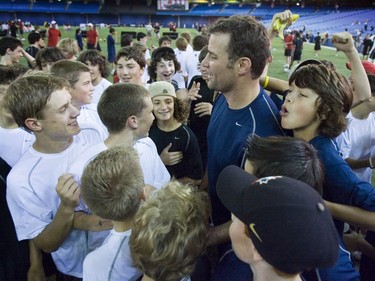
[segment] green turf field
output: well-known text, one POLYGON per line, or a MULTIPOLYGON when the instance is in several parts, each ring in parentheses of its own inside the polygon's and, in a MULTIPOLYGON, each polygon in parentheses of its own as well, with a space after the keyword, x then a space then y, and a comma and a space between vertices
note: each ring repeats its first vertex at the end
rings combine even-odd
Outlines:
MULTIPOLYGON (((277 38, 274 40, 272 53, 273 57, 273 62, 269 69, 269 76, 271 76, 282 79, 287 79, 288 74, 284 72, 283 67, 285 63, 284 50, 281 38, 277 38)), ((322 50, 320 51, 318 59, 322 59, 331 61, 336 65, 338 72, 346 75, 347 76, 351 73, 347 70, 345 65, 346 61, 345 55, 341 52, 336 55, 335 49, 322 47, 322 50)), ((118 35, 118 42, 116 45, 116 50, 120 49, 120 35, 122 31, 131 31, 142 32, 146 33, 145 28, 116 27, 118 35)), ((106 38, 108 34, 108 28, 103 29, 99 29, 100 39, 100 44, 104 55, 108 55, 107 54, 106 38)), ((302 57, 302 59, 314 58, 313 45, 305 42, 302 57)), ((65 31, 61 29, 62 37, 75 38, 75 29, 74 27, 69 31, 65 31)), ((197 31, 194 29, 184 29, 182 28, 177 30, 178 34, 182 32, 187 31, 191 32, 192 36, 196 35, 197 31)), ((154 46, 158 46, 158 40, 154 35, 148 42, 149 47, 153 44, 154 46)), ((161 28, 161 35, 165 32, 169 32, 169 29, 165 28, 161 28)), ((174 49, 174 40, 172 43, 174 49)), ((27 34, 24 35, 26 38, 27 34)))

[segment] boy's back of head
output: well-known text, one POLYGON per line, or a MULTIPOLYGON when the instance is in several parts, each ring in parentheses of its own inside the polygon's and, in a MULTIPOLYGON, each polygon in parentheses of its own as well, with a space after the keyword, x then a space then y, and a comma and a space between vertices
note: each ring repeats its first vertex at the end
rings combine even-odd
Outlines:
POLYGON ((131 220, 139 208, 143 192, 144 182, 142 169, 141 169, 137 152, 131 147, 126 148, 122 147, 114 147, 102 152, 86 166, 81 179, 81 190, 84 201, 93 213, 103 218, 116 221, 131 220))
POLYGON ((133 41, 133 37, 131 35, 127 34, 126 34, 122 36, 121 37, 120 46, 122 47, 131 46, 131 45, 133 41))
POLYGON ((157 281, 175 281, 191 274, 194 269, 197 258, 204 253, 206 247, 208 226, 208 218, 209 212, 208 208, 207 195, 194 188, 181 184, 176 181, 172 181, 156 192, 146 201, 137 214, 133 226, 132 235, 129 241, 134 264, 149 277, 157 281))
MULTIPOLYGON (((330 213, 320 195, 310 186, 300 181, 291 178, 280 176, 275 176, 260 178, 253 176, 237 166, 232 165, 223 169, 218 178, 217 185, 218 196, 228 210, 244 224, 243 231, 253 244, 256 250, 264 260, 278 271, 292 275, 296 275, 307 269, 328 267, 335 264, 338 256, 339 248, 339 238, 330 213)), ((239 246, 237 237, 233 236, 231 240, 235 250, 239 246)), ((257 262, 253 260, 248 260, 252 266, 256 266, 257 262)), ((242 250, 253 251, 250 247, 242 250)))
POLYGON ((150 96, 148 92, 144 87, 135 84, 127 83, 119 83, 110 86, 104 91, 97 106, 99 117, 110 133, 120 133, 126 127, 128 118, 133 115, 140 116, 144 108, 146 107, 145 98, 150 96))
MULTIPOLYGON (((299 180, 308 184, 321 193, 324 175, 323 169, 317 152, 313 147, 313 146, 303 140, 296 138, 279 136, 262 138, 256 135, 249 137, 246 155, 247 161, 249 161, 252 168, 251 173, 258 177, 264 177, 278 175, 287 176, 299 180)), ((245 165, 245 170, 247 170, 245 165)))
POLYGON ((177 48, 178 48, 178 50, 182 51, 186 51, 188 45, 188 41, 184 38, 182 37, 178 37, 180 38, 177 38, 175 43, 177 48))
POLYGON ((39 33, 35 32, 30 32, 32 33, 29 33, 28 37, 28 41, 30 45, 34 44, 39 41, 42 37, 43 36, 39 33))
POLYGON ((90 70, 87 65, 84 64, 78 61, 71 61, 64 59, 66 60, 61 60, 57 62, 52 65, 50 70, 51 74, 56 75, 54 76, 62 77, 68 81, 73 88, 76 83, 77 83, 80 77, 80 74, 84 72, 90 72, 90 70))
POLYGON ((208 45, 208 37, 203 35, 196 35, 193 39, 192 46, 194 51, 199 51, 204 47, 208 45))

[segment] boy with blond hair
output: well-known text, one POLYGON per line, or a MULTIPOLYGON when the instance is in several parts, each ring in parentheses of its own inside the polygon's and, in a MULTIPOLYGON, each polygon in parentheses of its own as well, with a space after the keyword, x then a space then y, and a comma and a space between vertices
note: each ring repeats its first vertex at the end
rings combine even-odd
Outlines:
POLYGON ((134 217, 140 206, 143 195, 144 180, 142 171, 137 153, 133 148, 115 147, 102 152, 93 160, 87 165, 82 176, 81 183, 82 196, 89 208, 96 214, 105 219, 112 220, 114 227, 102 245, 94 251, 87 255, 84 261, 83 268, 83 280, 88 280, 92 281, 97 280, 136 280, 142 273, 134 267, 130 254, 129 243, 129 239, 134 217))
POLYGON ((143 280, 167 281, 190 280, 188 277, 193 271, 195 267, 197 259, 205 252, 208 235, 208 218, 209 214, 208 201, 206 194, 192 187, 180 183, 176 181, 172 181, 156 192, 145 202, 135 217, 130 242, 130 248, 134 264, 144 273, 143 280))
POLYGON ((80 189, 72 175, 66 174, 71 163, 89 146, 99 141, 98 134, 93 128, 88 129, 79 126, 77 120, 79 112, 72 104, 72 98, 69 92, 70 86, 66 80, 46 74, 47 75, 31 75, 18 78, 9 87, 4 100, 4 105, 11 113, 18 126, 34 133, 36 139, 32 146, 26 151, 12 169, 7 178, 7 201, 16 229, 18 240, 30 240, 38 249, 51 254, 58 270, 58 278, 82 278, 82 265, 83 259, 86 254, 86 232, 72 229, 75 208, 79 201, 80 189))
POLYGON ((63 78, 67 80, 70 83, 71 89, 70 93, 72 97, 73 106, 80 110, 80 114, 78 118, 79 123, 95 124, 95 127, 99 125, 102 130, 102 140, 107 136, 107 132, 99 117, 96 107, 96 105, 91 104, 92 100, 94 88, 91 79, 90 70, 88 66, 81 62, 77 61, 61 60, 52 65, 50 71, 52 74, 63 78))

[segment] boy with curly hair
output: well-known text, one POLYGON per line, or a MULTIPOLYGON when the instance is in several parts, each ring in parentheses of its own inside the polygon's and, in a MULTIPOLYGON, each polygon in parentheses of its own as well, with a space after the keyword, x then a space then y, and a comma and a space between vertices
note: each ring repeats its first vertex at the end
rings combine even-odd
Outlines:
POLYGON ((196 189, 180 183, 176 181, 172 181, 152 195, 143 205, 136 216, 133 225, 132 234, 130 238, 130 247, 134 265, 144 272, 143 280, 168 281, 189 280, 188 276, 193 272, 197 260, 204 252, 206 248, 208 228, 208 220, 209 210, 206 194, 196 189))

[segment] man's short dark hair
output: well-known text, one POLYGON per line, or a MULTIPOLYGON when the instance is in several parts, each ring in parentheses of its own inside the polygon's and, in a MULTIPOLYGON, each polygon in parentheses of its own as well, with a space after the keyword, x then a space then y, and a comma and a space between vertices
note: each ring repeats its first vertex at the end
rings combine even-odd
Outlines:
POLYGON ((231 67, 235 61, 242 57, 246 57, 250 59, 252 63, 251 70, 251 77, 255 79, 259 78, 264 69, 268 59, 271 55, 270 50, 270 44, 266 28, 254 18, 250 16, 244 16, 236 15, 228 18, 222 18, 218 20, 212 25, 209 28, 209 33, 212 34, 218 33, 219 34, 229 34, 230 37, 227 49, 229 61, 229 67, 231 67))

